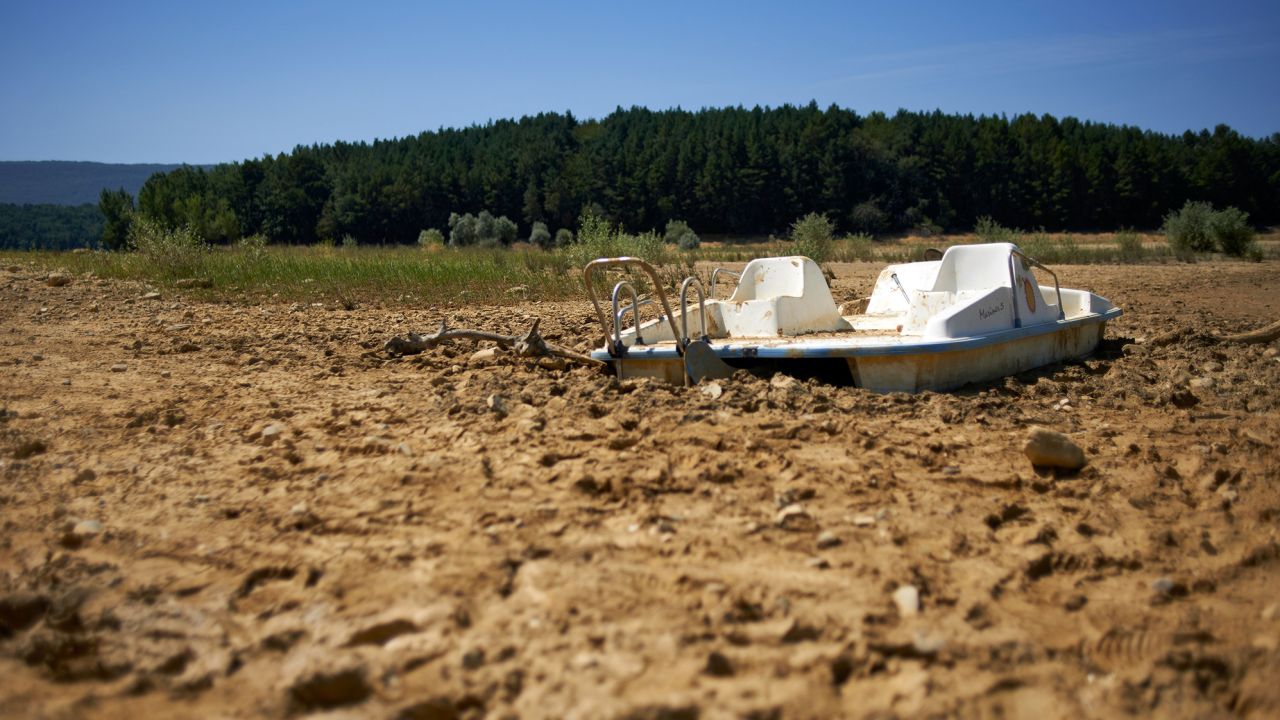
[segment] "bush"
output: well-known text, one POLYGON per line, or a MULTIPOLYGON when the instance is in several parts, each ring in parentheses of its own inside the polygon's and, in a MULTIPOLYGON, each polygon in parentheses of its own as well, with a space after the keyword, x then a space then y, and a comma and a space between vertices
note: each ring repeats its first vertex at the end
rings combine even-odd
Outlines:
POLYGON ((831 253, 834 227, 831 221, 824 214, 814 213, 809 213, 792 224, 791 231, 791 239, 794 243, 793 252, 798 255, 806 256, 820 264, 827 260, 831 253))
POLYGON ((1210 222, 1214 212, 1211 204, 1205 202, 1189 201, 1179 210, 1168 214, 1164 219, 1162 229, 1169 244, 1180 258, 1188 256, 1196 252, 1212 252, 1216 246, 1210 231, 1210 222))
POLYGON ((552 237, 545 223, 538 221, 533 223, 530 233, 529 242, 543 249, 550 249, 552 246, 552 237))
POLYGON ((884 211, 880 209, 877 203, 873 201, 860 203, 854 207, 850 215, 850 222, 855 231, 862 234, 875 235, 883 232, 888 224, 888 217, 884 211))
POLYGON ((129 227, 128 247, 140 255, 149 266, 158 269, 158 274, 166 279, 178 279, 197 276, 202 269, 209 247, 193 228, 186 226, 174 229, 168 229, 158 222, 142 214, 137 214, 129 227))
POLYGON ((515 241, 518 230, 516 224, 505 216, 495 217, 485 209, 477 215, 451 213, 449 220, 450 235, 448 244, 453 247, 477 246, 482 247, 495 247, 501 245, 509 245, 515 241))
POLYGON ((342 239, 341 246, 344 249, 354 249, 358 247, 358 242, 355 237, 350 234, 346 234, 342 239))
POLYGON ((265 254, 267 244, 267 238, 263 235, 259 233, 241 238, 237 244, 242 253, 251 260, 256 261, 261 259, 265 254))
POLYGON ((670 220, 665 227, 664 240, 667 244, 675 244, 682 252, 697 249, 700 245, 700 238, 684 221, 676 220, 670 220))
POLYGON ((418 237, 417 244, 424 247, 443 245, 445 242, 445 238, 440 230, 434 228, 430 228, 421 231, 418 237))
POLYGON ((572 231, 567 228, 559 228, 555 234, 555 238, 554 243, 557 248, 568 246, 574 242, 574 235, 572 231))
POLYGON ((976 222, 974 233, 980 241, 985 243, 1006 242, 1018 244, 1021 239, 1021 233, 1014 229, 1004 227, 989 216, 980 216, 976 222))
POLYGON ((1142 237, 1131 228, 1122 228, 1114 236, 1118 248, 1119 258, 1126 262, 1136 262, 1141 260, 1145 254, 1142 237))
POLYGON ((1244 257, 1251 254, 1255 244, 1254 229, 1248 224, 1248 214, 1234 207, 1229 207, 1221 211, 1216 212, 1210 217, 1209 226, 1210 233, 1219 250, 1227 255, 1235 257, 1244 257))

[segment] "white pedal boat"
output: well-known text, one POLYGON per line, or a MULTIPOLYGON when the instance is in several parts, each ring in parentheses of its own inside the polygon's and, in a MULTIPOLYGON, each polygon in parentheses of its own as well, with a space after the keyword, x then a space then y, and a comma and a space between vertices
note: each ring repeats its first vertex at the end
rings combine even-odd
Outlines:
MULTIPOLYGON (((605 345, 591 356, 612 364, 619 378, 652 377, 683 384, 730 376, 735 369, 764 365, 789 374, 823 374, 878 392, 944 390, 986 381, 1091 353, 1102 339, 1105 323, 1122 314, 1111 302, 1089 291, 1061 288, 1054 272, 1008 243, 952 246, 940 260, 890 265, 881 272, 872 292, 851 315, 836 305, 820 268, 812 259, 798 256, 756 259, 747 264, 728 300, 708 298, 698 278, 688 277, 681 286, 677 311, 673 313, 654 268, 638 258, 604 258, 589 263, 584 270, 586 287, 605 332, 605 345), (630 281, 617 282, 611 294, 612 316, 607 315, 594 279, 609 267, 632 267, 646 273, 658 300, 639 298, 630 281), (1053 286, 1041 286, 1031 268, 1041 268, 1053 278, 1053 286), (661 316, 640 323, 645 305, 661 309, 661 316), (690 289, 697 291, 697 304, 687 302, 690 289), (633 324, 623 326, 629 312, 633 324)), ((719 274, 734 274, 718 268, 711 275, 712 297, 719 274)))

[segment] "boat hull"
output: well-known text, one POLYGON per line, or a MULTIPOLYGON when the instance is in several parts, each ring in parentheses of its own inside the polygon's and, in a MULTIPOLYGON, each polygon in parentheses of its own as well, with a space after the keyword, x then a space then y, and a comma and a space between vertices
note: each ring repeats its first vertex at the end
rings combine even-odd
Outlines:
MULTIPOLYGON (((840 359, 847 363, 854 385, 878 392, 946 391, 972 383, 980 383, 1093 353, 1103 336, 1106 322, 1121 314, 1117 308, 1106 312, 1027 328, 1005 330, 985 336, 934 341, 921 341, 908 338, 813 338, 805 337, 719 342, 710 345, 716 356, 736 367, 748 367, 764 360, 784 369, 788 361, 840 359)), ((674 383, 701 379, 668 342, 660 345, 630 348, 625 358, 612 357, 600 351, 592 355, 612 363, 620 378, 651 377, 674 383)))

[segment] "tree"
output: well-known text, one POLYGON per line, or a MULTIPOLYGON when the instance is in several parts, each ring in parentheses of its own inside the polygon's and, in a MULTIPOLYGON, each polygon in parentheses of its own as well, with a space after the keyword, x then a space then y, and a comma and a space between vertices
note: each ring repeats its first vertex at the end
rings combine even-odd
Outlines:
POLYGON ((133 197, 123 188, 113 191, 104 188, 101 193, 98 207, 105 220, 101 238, 103 246, 111 250, 119 250, 126 247, 136 211, 133 197))

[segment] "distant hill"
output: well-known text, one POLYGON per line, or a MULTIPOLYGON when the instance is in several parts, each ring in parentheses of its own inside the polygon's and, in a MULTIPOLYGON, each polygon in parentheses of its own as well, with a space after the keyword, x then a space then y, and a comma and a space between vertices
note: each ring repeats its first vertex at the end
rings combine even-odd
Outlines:
POLYGON ((97 203, 102 188, 118 189, 122 187, 135 196, 148 178, 154 173, 170 171, 181 166, 176 164, 115 164, 69 161, 0 161, 0 203, 74 205, 97 203))

